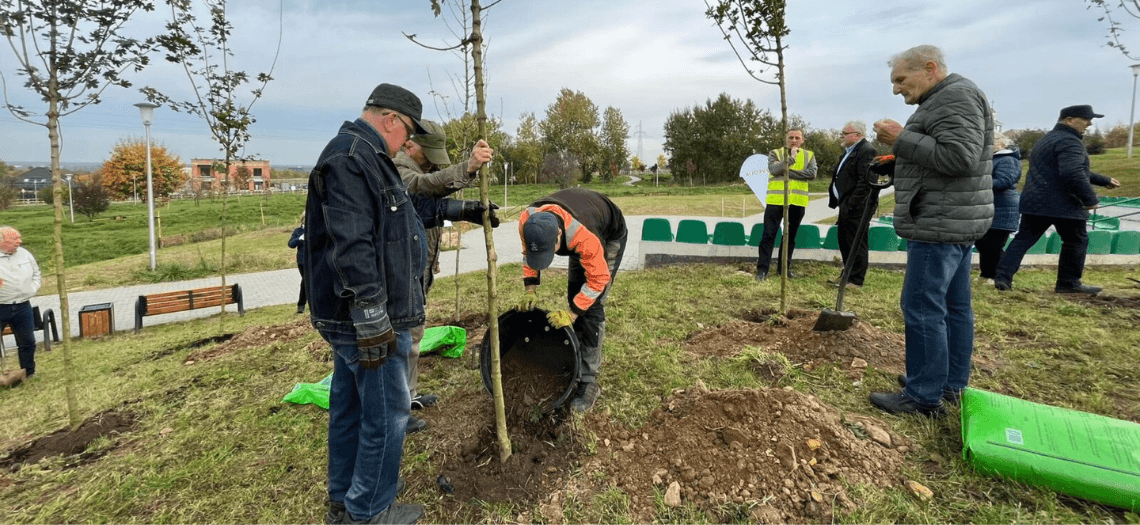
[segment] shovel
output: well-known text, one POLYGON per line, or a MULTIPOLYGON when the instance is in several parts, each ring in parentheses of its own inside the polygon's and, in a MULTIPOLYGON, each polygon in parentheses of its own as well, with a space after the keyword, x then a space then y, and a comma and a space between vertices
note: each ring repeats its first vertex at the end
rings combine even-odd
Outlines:
POLYGON ((26 376, 26 371, 22 368, 15 370, 9 370, 7 366, 5 349, 2 343, 0 343, 0 370, 2 370, 2 375, 0 375, 0 387, 9 387, 14 386, 22 382, 26 376))
MULTIPOLYGON (((866 235, 871 217, 878 203, 878 197, 881 190, 892 185, 895 160, 893 155, 874 157, 870 165, 870 171, 877 176, 874 180, 869 181, 871 192, 861 218, 861 222, 856 237, 856 245, 866 235)), ((849 256, 841 275, 835 310, 824 308, 812 330, 817 332, 832 331, 845 331, 853 325, 857 317, 854 312, 847 312, 842 310, 845 291, 854 260, 854 256, 849 256)))

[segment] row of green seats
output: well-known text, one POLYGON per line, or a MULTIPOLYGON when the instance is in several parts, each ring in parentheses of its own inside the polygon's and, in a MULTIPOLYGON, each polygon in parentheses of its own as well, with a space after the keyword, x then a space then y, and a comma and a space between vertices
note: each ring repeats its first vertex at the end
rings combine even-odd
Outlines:
MULTIPOLYGON (((749 234, 745 236, 745 227, 741 222, 727 221, 718 222, 710 236, 705 222, 701 220, 685 219, 679 221, 675 238, 669 220, 664 218, 646 218, 643 224, 642 240, 651 241, 677 242, 695 244, 712 244, 726 246, 758 246, 763 234, 764 223, 753 224, 749 234)), ((1140 231, 1093 230, 1088 232, 1089 240, 1087 254, 1109 254, 1132 255, 1140 254, 1140 231)), ((802 224, 797 232, 796 247, 802 249, 820 248, 838 250, 837 226, 830 226, 825 234, 821 236, 820 226, 812 224, 802 224)), ((906 240, 897 236, 893 227, 872 225, 868 233, 869 248, 873 251, 906 251, 906 240)), ((1029 250, 1028 254, 1059 254, 1062 242, 1058 234, 1054 232, 1043 237, 1029 250)), ((781 245, 782 231, 777 233, 776 246, 781 245)))
MULTIPOLYGON (((1093 230, 1088 232, 1088 241, 1087 254, 1102 254, 1135 255, 1140 254, 1140 231, 1126 230, 1121 231, 1109 230, 1093 230)), ((1052 232, 1047 237, 1043 235, 1027 253, 1032 254, 1059 254, 1061 250, 1062 240, 1057 232, 1052 232)), ((1012 242, 1012 236, 1007 246, 1012 242)))
MULTIPOLYGON (((714 227, 713 234, 709 234, 706 223, 702 220, 686 219, 679 221, 675 238, 670 222, 664 218, 648 218, 643 221, 642 241, 675 242, 694 244, 712 244, 726 246, 758 246, 763 234, 764 227, 763 223, 757 223, 752 226, 750 233, 746 235, 744 226, 741 222, 727 221, 718 222, 714 227)), ((797 249, 838 249, 837 226, 831 226, 825 235, 821 235, 820 227, 813 224, 802 224, 797 231, 796 244, 797 249)), ((899 238, 895 233, 893 227, 873 227, 869 230, 869 241, 870 249, 876 251, 896 251, 905 250, 905 240, 899 238)), ((777 233, 775 245, 779 246, 782 241, 782 231, 777 233)))

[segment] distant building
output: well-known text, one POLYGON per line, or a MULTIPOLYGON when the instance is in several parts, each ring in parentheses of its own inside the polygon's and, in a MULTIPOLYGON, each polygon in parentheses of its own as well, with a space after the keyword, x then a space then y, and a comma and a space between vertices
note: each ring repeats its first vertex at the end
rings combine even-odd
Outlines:
POLYGON ((52 184, 51 169, 43 167, 35 167, 21 174, 13 175, 13 187, 19 190, 21 199, 35 199, 38 191, 52 184))
MULTIPOLYGON (((263 160, 249 160, 247 161, 231 161, 229 172, 230 187, 235 190, 261 191, 269 187, 271 183, 271 170, 269 161, 263 160)), ((196 191, 201 189, 220 190, 226 174, 222 172, 224 161, 217 159, 192 159, 190 165, 190 175, 188 183, 191 190, 196 191)))

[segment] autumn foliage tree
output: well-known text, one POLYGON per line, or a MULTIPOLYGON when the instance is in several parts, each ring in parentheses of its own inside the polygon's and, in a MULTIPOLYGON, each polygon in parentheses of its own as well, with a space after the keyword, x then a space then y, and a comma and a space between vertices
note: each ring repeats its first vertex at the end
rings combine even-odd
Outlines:
MULTIPOLYGON (((98 175, 102 177, 103 184, 114 198, 121 199, 133 198, 137 183, 139 199, 146 200, 146 142, 141 140, 127 140, 119 143, 111 152, 111 157, 99 168, 98 175)), ((178 156, 172 154, 163 146, 158 146, 151 144, 152 176, 155 197, 166 197, 182 188, 185 182, 185 176, 182 170, 182 162, 178 156)))

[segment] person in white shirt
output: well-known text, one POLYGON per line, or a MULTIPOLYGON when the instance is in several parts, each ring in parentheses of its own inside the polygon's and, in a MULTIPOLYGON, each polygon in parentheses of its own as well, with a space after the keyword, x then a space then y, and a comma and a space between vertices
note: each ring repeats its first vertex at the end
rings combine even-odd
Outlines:
POLYGON ((27 377, 31 378, 36 373, 34 355, 36 344, 34 330, 34 322, 30 298, 36 295, 41 285, 41 271, 35 259, 28 251, 21 247, 22 239, 20 232, 9 226, 0 226, 0 331, 6 326, 11 327, 16 340, 20 365, 25 371, 27 377))

